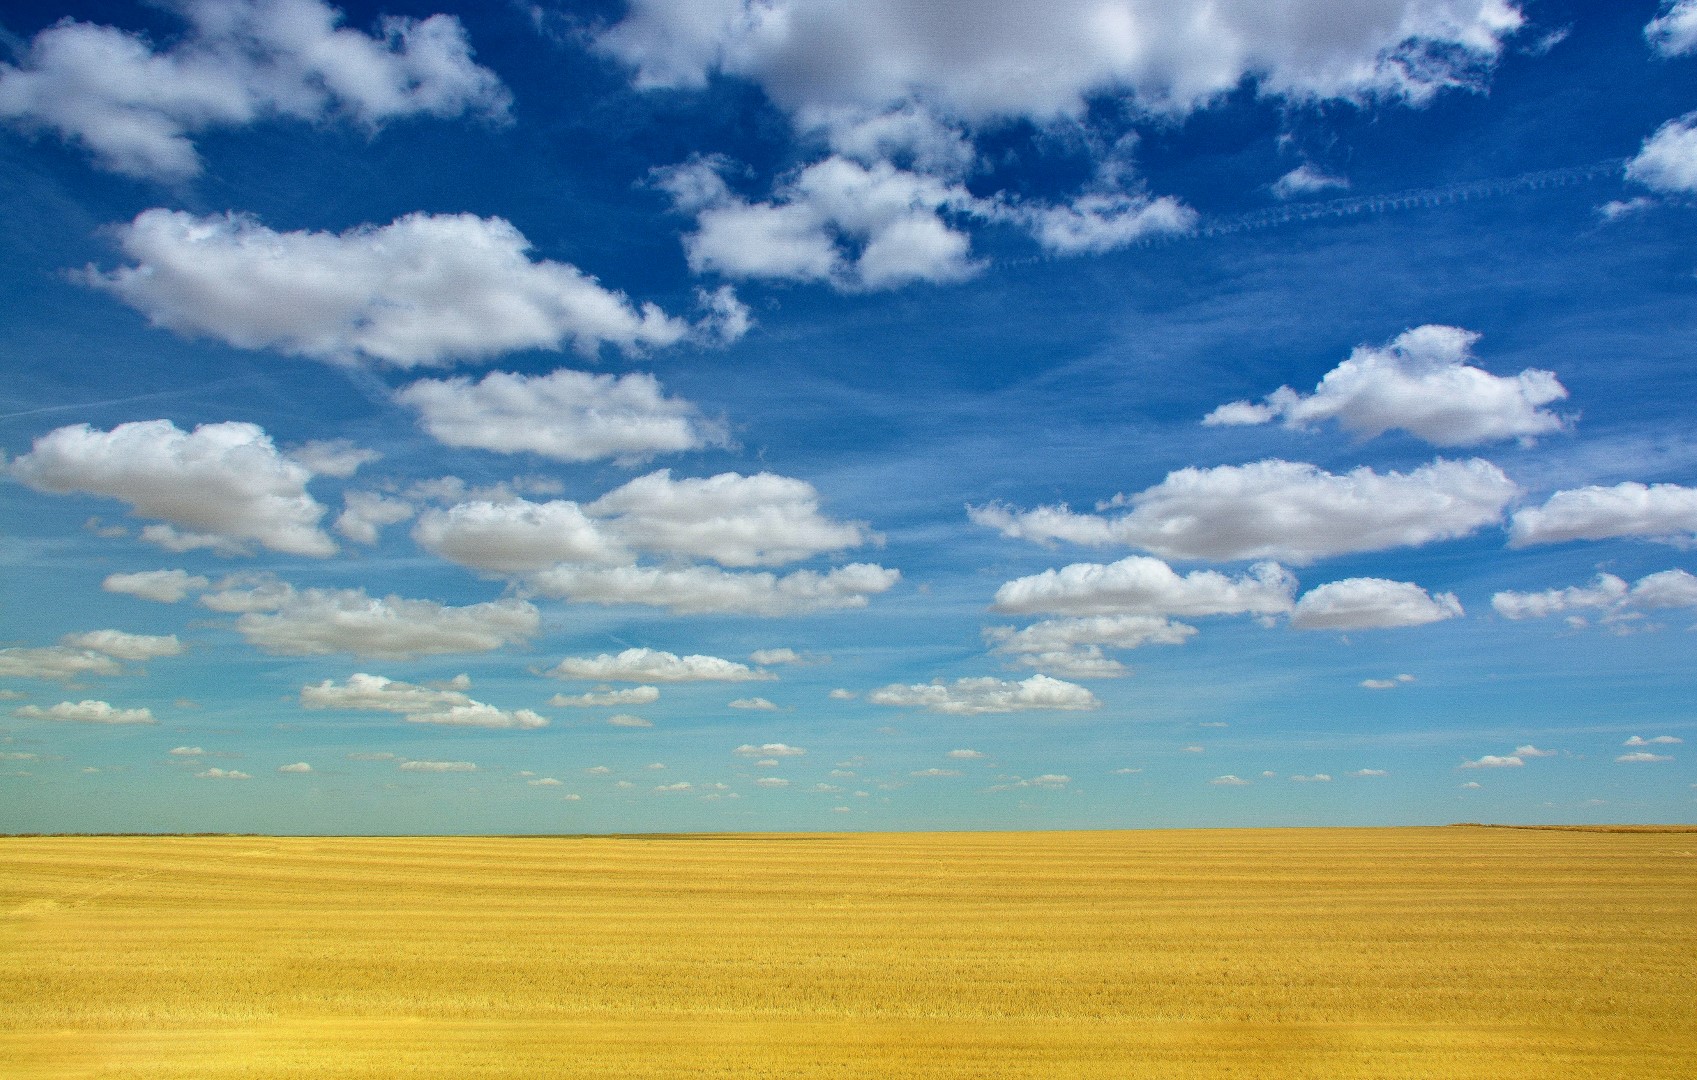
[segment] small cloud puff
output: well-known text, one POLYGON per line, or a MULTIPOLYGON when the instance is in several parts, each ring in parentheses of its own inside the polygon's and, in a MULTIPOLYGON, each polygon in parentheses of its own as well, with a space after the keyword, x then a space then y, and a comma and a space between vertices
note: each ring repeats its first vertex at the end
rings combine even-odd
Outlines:
POLYGON ((1465 612, 1454 593, 1429 594, 1417 584, 1374 578, 1351 578, 1323 584, 1302 596, 1291 613, 1291 625, 1299 629, 1322 630, 1353 630, 1420 626, 1461 616, 1465 612))
POLYGON ((999 785, 991 790, 1001 790, 1033 787, 1055 789, 1062 788, 1071 783, 1071 777, 1063 774, 1045 774, 1028 779, 1020 778, 1014 778, 1007 784, 999 785))
POLYGON ((1209 781, 1210 785, 1223 786, 1248 786, 1252 781, 1245 780, 1233 774, 1226 774, 1215 778, 1209 781))
POLYGON ((778 711, 779 707, 769 700, 762 697, 756 697, 741 698, 730 701, 727 707, 742 710, 767 711, 778 711))
POLYGON ((628 728, 650 728, 654 726, 652 722, 644 718, 630 714, 621 713, 608 718, 606 722, 610 725, 628 728))
POLYGON ((749 659, 755 664, 762 667, 788 664, 801 664, 805 662, 805 658, 789 647, 757 650, 749 655, 749 659))
POLYGON ((1627 763, 1653 763, 1670 762, 1675 759, 1668 755, 1661 755, 1643 751, 1639 751, 1621 755, 1616 758, 1616 762, 1627 763))
POLYGON ((554 678, 638 682, 737 681, 772 680, 777 677, 766 672, 754 670, 743 664, 707 655, 680 655, 648 648, 631 648, 616 655, 604 654, 594 657, 568 657, 544 673, 554 678))
POLYGON ((1278 199, 1285 200, 1330 190, 1347 190, 1351 185, 1347 178, 1327 174, 1309 164, 1304 164, 1283 175, 1271 185, 1270 191, 1278 199))
POLYGON ((314 771, 308 762, 298 762, 281 766, 276 770, 281 773, 300 774, 310 773, 314 771))
POLYGON ((1409 684, 1416 681, 1414 676, 1407 674, 1400 674, 1391 679, 1379 679, 1371 678, 1364 680, 1360 683, 1361 687, 1372 690, 1388 690, 1409 684))
POLYGON ((1647 739, 1634 735, 1626 740, 1622 745, 1626 746, 1673 745, 1681 744, 1683 740, 1678 737, 1667 735, 1658 736, 1647 739))
POLYGON ((782 743, 766 743, 758 746, 746 744, 737 747, 733 752, 741 756, 770 758, 803 756, 808 752, 803 748, 792 746, 782 743))
POLYGON ((659 688, 651 686, 638 686, 625 689, 602 689, 577 695, 555 694, 547 704, 557 707, 597 707, 652 704, 660 698, 659 688))
POLYGON ((1520 767, 1524 765, 1523 759, 1519 756, 1507 756, 1485 755, 1477 759, 1464 762, 1460 767, 1468 769, 1481 768, 1493 768, 1520 767))
POLYGON ((228 770, 214 767, 197 774, 197 778, 233 780, 247 780, 252 778, 250 774, 237 770, 228 770))

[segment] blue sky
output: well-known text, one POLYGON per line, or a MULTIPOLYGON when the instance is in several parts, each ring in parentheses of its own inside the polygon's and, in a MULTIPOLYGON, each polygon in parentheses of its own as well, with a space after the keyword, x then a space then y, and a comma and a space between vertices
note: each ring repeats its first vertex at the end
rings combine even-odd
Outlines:
POLYGON ((1101 827, 1691 820, 1697 606, 1697 370, 1689 361, 1697 310, 1697 4, 1393 0, 1286 4, 764 2, 328 6, 320 0, 180 0, 3 7, 0 347, 0 529, 0 828, 10 831, 521 832, 1101 827))

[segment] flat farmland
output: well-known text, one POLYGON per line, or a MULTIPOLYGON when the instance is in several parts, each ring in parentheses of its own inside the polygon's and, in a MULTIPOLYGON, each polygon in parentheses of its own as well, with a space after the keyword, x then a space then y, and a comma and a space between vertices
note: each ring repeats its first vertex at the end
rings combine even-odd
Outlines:
POLYGON ((1697 832, 1450 828, 1028 833, 488 838, 25 837, 0 839, 0 1072, 9 1077, 196 1078, 516 1077, 695 1078, 1299 1077, 1688 1078, 1697 1073, 1697 832))

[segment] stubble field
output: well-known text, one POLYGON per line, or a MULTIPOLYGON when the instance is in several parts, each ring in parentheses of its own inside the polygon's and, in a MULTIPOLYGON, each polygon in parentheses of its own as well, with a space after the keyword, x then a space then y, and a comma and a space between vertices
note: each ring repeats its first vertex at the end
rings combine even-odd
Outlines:
POLYGON ((693 1078, 1308 1077, 1649 1078, 1697 1077, 1697 832, 1450 828, 1058 833, 576 838, 0 838, 0 1071, 10 1077, 195 1078, 518 1077, 693 1078))

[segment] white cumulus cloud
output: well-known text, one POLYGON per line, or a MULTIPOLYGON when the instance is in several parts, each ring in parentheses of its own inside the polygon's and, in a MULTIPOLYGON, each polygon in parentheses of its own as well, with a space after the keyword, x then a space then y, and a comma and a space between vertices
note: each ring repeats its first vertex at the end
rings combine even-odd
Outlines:
POLYGON ((868 700, 879 705, 922 708, 928 711, 951 715, 971 715, 1039 710, 1088 710, 1100 707, 1100 701, 1085 687, 1036 673, 1023 681, 1010 681, 989 677, 957 679, 951 684, 939 679, 929 684, 902 685, 893 684, 871 692, 868 700))
POLYGON ((494 73, 474 63, 464 29, 456 17, 438 14, 424 19, 385 16, 373 36, 341 25, 342 12, 318 0, 182 0, 167 7, 188 22, 188 31, 167 49, 156 50, 143 34, 65 19, 36 35, 17 65, 0 64, 0 116, 28 130, 45 129, 86 147, 105 168, 137 176, 171 179, 196 175, 202 165, 190 136, 208 129, 245 126, 270 117, 319 122, 341 118, 373 133, 392 118, 423 115, 447 118, 470 112, 505 119, 510 97, 494 73))
POLYGON ((1697 191, 1697 112, 1664 122, 1643 144, 1638 154, 1627 162, 1626 176, 1655 191, 1666 194, 1686 194, 1697 191))
POLYGON ((348 439, 313 440, 287 450, 289 457, 304 465, 315 474, 343 478, 352 477, 362 466, 381 459, 383 455, 376 451, 360 447, 348 439))
POLYGON ((915 101, 940 116, 972 123, 1021 118, 1041 122, 1081 118, 1090 100, 1108 94, 1141 113, 1182 114, 1229 92, 1250 76, 1262 94, 1297 100, 1394 98, 1420 103, 1446 87, 1475 87, 1524 19, 1515 5, 1499 0, 1362 0, 1341 14, 1335 5, 1306 0, 1271 10, 1254 0, 1225 0, 1198 9, 1146 0, 998 0, 991 4, 952 0, 915 7, 895 0, 635 0, 624 20, 598 35, 598 47, 634 67, 638 87, 700 87, 714 71, 751 79, 803 126, 823 125, 845 114, 861 120, 915 101))
POLYGON ((464 761, 427 760, 404 760, 397 766, 400 771, 433 773, 470 772, 477 771, 476 763, 464 761))
POLYGON ((31 719, 116 725, 127 724, 152 724, 157 722, 148 708, 138 708, 128 709, 116 707, 102 700, 84 700, 77 702, 64 701, 46 708, 32 705, 21 706, 13 710, 13 715, 25 719, 31 719))
POLYGON ((108 676, 120 674, 123 669, 112 657, 92 650, 72 648, 63 645, 36 648, 20 647, 0 649, 0 678, 18 678, 41 679, 69 682, 84 676, 108 676))
POLYGON ((130 504, 135 515, 167 523, 146 527, 142 537, 176 551, 206 547, 223 554, 243 551, 249 542, 292 555, 327 556, 337 551, 334 543, 317 525, 325 510, 305 489, 312 474, 305 466, 279 453, 263 428, 244 422, 205 423, 186 433, 167 420, 124 423, 106 432, 84 424, 59 428, 37 439, 31 452, 11 463, 12 474, 34 489, 59 494, 84 493, 117 499, 130 504))
POLYGON ((1462 616, 1464 612, 1458 598, 1452 593, 1429 594, 1417 584, 1374 578, 1349 578, 1321 585, 1302 596, 1291 613, 1291 625, 1299 629, 1320 630, 1347 630, 1420 626, 1462 616))
POLYGON ((651 704, 661 698, 659 688, 651 686, 638 686, 624 689, 606 689, 575 695, 555 694, 547 704, 557 707, 610 707, 651 704))
POLYGON ((1594 485, 1555 492, 1542 507, 1530 507, 1515 511, 1509 531, 1509 546, 1516 547, 1581 540, 1596 540, 1623 537, 1634 537, 1685 546, 1697 541, 1697 489, 1668 483, 1649 485, 1625 481, 1612 487, 1594 485))
POLYGON ((1001 654, 1011 656, 1020 664, 1074 678, 1115 677, 1124 673, 1123 665, 1103 655, 1102 648, 1132 649, 1151 644, 1180 645, 1196 633, 1196 628, 1155 615, 1113 615, 1045 620, 1020 629, 1009 627, 986 627, 983 637, 1001 654))
POLYGON ((366 673, 353 673, 342 685, 327 679, 318 684, 304 686, 300 692, 301 705, 306 708, 389 712, 397 714, 421 713, 454 705, 469 704, 471 699, 462 692, 421 686, 366 673))
POLYGON ((515 498, 502 502, 475 501, 423 512, 413 530, 414 540, 427 551, 458 564, 489 572, 513 574, 542 570, 561 563, 623 564, 632 556, 603 525, 590 519, 576 502, 557 500, 541 503, 515 498))
POLYGON ((279 766, 277 772, 288 774, 305 774, 314 772, 309 762, 297 762, 279 766))
MULTIPOLYGON (((1236 614, 1280 614, 1290 609, 1297 580, 1286 570, 1274 563, 1258 563, 1237 578, 1209 569, 1180 575, 1161 559, 1134 555, 1111 564, 1078 563, 1005 582, 995 593, 993 609, 1003 613, 1121 616, 1202 616, 1236 614)), ((1091 626, 1124 641, 1146 632, 1157 640, 1163 635, 1184 634, 1184 630, 1167 630, 1152 623, 1129 620, 1121 623, 1066 624, 1077 627, 1091 626)), ((1107 639, 1091 643, 1113 644, 1107 639)))
POLYGON ((110 629, 69 633, 55 646, 34 648, 20 647, 0 649, 0 678, 47 679, 68 682, 83 676, 107 676, 120 674, 123 670, 117 660, 140 661, 180 655, 185 650, 176 635, 141 635, 110 629))
POLYGON ((418 380, 396 392, 396 399, 419 412, 421 425, 433 437, 447 446, 476 448, 505 453, 530 453, 560 461, 585 461, 609 458, 640 460, 656 454, 725 445, 729 437, 723 425, 705 418, 693 404, 665 396, 657 379, 647 374, 606 375, 559 369, 540 377, 493 371, 474 383, 466 377, 418 380))
POLYGON ((339 233, 272 230, 251 217, 233 214, 198 217, 185 212, 151 208, 115 231, 120 245, 134 263, 110 272, 91 272, 87 279, 144 313, 152 324, 186 335, 206 335, 241 348, 274 350, 346 365, 368 361, 406 368, 485 359, 520 349, 557 349, 567 342, 586 356, 608 343, 628 353, 676 343, 689 333, 689 325, 648 303, 639 307, 569 264, 530 258, 528 240, 508 221, 465 214, 409 214, 383 226, 364 226, 339 233))
POLYGON ((429 712, 406 715, 407 722, 448 726, 506 729, 535 729, 548 726, 549 720, 528 709, 504 710, 486 703, 474 701, 462 704, 454 704, 429 712))
POLYGON ((210 583, 207 578, 178 569, 127 573, 115 573, 107 576, 102 583, 103 590, 168 604, 180 602, 189 592, 206 588, 210 583))
POLYGON ((341 652, 386 659, 408 659, 416 656, 488 651, 530 639, 540 627, 540 612, 526 600, 508 599, 457 607, 433 601, 390 596, 374 599, 362 589, 297 589, 283 585, 256 591, 229 590, 202 599, 216 610, 241 610, 244 598, 254 604, 237 620, 237 628, 248 642, 267 652, 285 655, 323 655, 341 652))
POLYGON ((744 744, 737 747, 733 752, 739 755, 749 757, 778 758, 804 756, 807 752, 804 748, 776 742, 758 745, 750 744, 744 744))
POLYGON ((1615 761, 1621 763, 1663 763, 1673 761, 1672 757, 1668 755, 1660 755, 1643 751, 1639 751, 1620 755, 1616 757, 1615 761))
POLYGON ((1169 474, 1160 484, 1133 495, 1120 495, 1099 505, 1100 511, 1130 505, 1131 512, 1115 517, 1075 513, 1063 506, 1020 511, 997 505, 969 508, 971 519, 1013 537, 1043 542, 1057 540, 1089 545, 1126 544, 1169 558, 1218 559, 1280 559, 1299 564, 1341 554, 1419 545, 1464 536, 1501 519, 1504 507, 1518 494, 1518 488, 1495 464, 1479 459, 1452 461, 1441 459, 1405 474, 1362 467, 1336 475, 1310 464, 1271 459, 1244 465, 1183 469, 1169 474))
POLYGON ((834 521, 820 514, 818 492, 807 482, 770 473, 748 476, 728 472, 705 478, 672 479, 669 469, 638 477, 585 506, 587 513, 607 521, 628 543, 656 553, 707 558, 729 567, 774 566, 882 540, 863 523, 834 521))
POLYGON ((1468 769, 1489 768, 1508 768, 1521 767, 1525 764, 1521 756, 1515 755, 1502 756, 1496 755, 1485 755, 1480 758, 1463 762, 1460 768, 1468 769))
POLYGON ((866 607, 869 597, 887 591, 900 579, 900 572, 873 564, 853 563, 824 572, 801 570, 779 576, 769 572, 735 573, 704 565, 670 569, 651 567, 593 567, 566 564, 532 575, 527 582, 542 595, 579 602, 606 604, 636 604, 665 608, 679 614, 714 613, 783 616, 866 607))
POLYGON ((1286 200, 1330 190, 1347 190, 1351 185, 1347 178, 1326 173, 1309 164, 1304 164, 1283 175, 1271 185, 1270 191, 1277 199, 1286 200))
POLYGON ((1140 191, 1088 191, 1063 204, 1016 207, 997 216, 1025 223, 1044 250, 1061 255, 1099 253, 1126 247, 1146 237, 1184 233, 1194 227, 1199 215, 1171 196, 1152 197, 1140 191))
POLYGON ((69 634, 61 639, 61 644, 69 648, 95 651, 121 660, 138 661, 181 655, 184 647, 175 635, 140 635, 116 630, 106 629, 69 634))
POLYGON ((779 706, 764 697, 756 696, 736 699, 729 702, 727 707, 740 710, 759 711, 779 711, 779 706))
POLYGON ((1564 428, 1563 418, 1541 407, 1567 397, 1567 392, 1552 372, 1530 368, 1515 376, 1496 376, 1472 364, 1472 347, 1480 335, 1452 326, 1426 325, 1402 333, 1383 347, 1358 346, 1347 359, 1325 375, 1310 396, 1282 386, 1259 405, 1238 401, 1213 410, 1202 422, 1208 425, 1265 423, 1280 418, 1287 428, 1306 429, 1329 419, 1358 437, 1371 438, 1393 429, 1405 430, 1431 444, 1444 447, 1463 447, 1514 438, 1526 440, 1564 428))
POLYGON ((1679 56, 1697 51, 1697 0, 1664 0, 1659 15, 1645 27, 1645 36, 1657 53, 1665 57, 1679 56))
POLYGON ((568 657, 545 673, 554 678, 622 682, 682 682, 705 681, 731 682, 773 680, 777 677, 744 664, 708 655, 694 654, 685 656, 649 648, 630 648, 618 654, 603 654, 593 657, 568 657))
POLYGON ((408 520, 415 514, 416 508, 410 503, 371 492, 348 491, 344 493, 344 509, 335 522, 335 530, 348 539, 369 546, 377 544, 381 528, 408 520))
POLYGON ((548 720, 527 709, 505 710, 474 700, 460 690, 419 686, 366 673, 355 673, 339 686, 331 680, 301 688, 300 699, 304 708, 387 712, 404 716, 408 722, 465 727, 533 729, 547 726, 548 720))
POLYGON ((975 209, 977 202, 960 184, 879 161, 865 163, 840 155, 832 155, 804 167, 781 184, 770 202, 751 202, 733 193, 719 174, 729 164, 717 159, 699 159, 657 172, 657 183, 670 194, 678 211, 694 214, 697 229, 683 238, 690 269, 734 278, 828 282, 844 290, 892 288, 915 281, 953 282, 975 275, 984 265, 970 258, 968 235, 951 226, 945 214, 975 209))
POLYGON ((1697 577, 1683 570, 1674 569, 1647 575, 1631 585, 1616 575, 1600 572, 1589 585, 1532 592, 1505 591, 1494 594, 1491 605, 1498 614, 1510 619, 1541 618, 1567 613, 1569 625, 1582 626, 1587 622, 1586 614, 1596 613, 1604 624, 1615 624, 1639 618, 1647 611, 1697 607, 1697 577))

